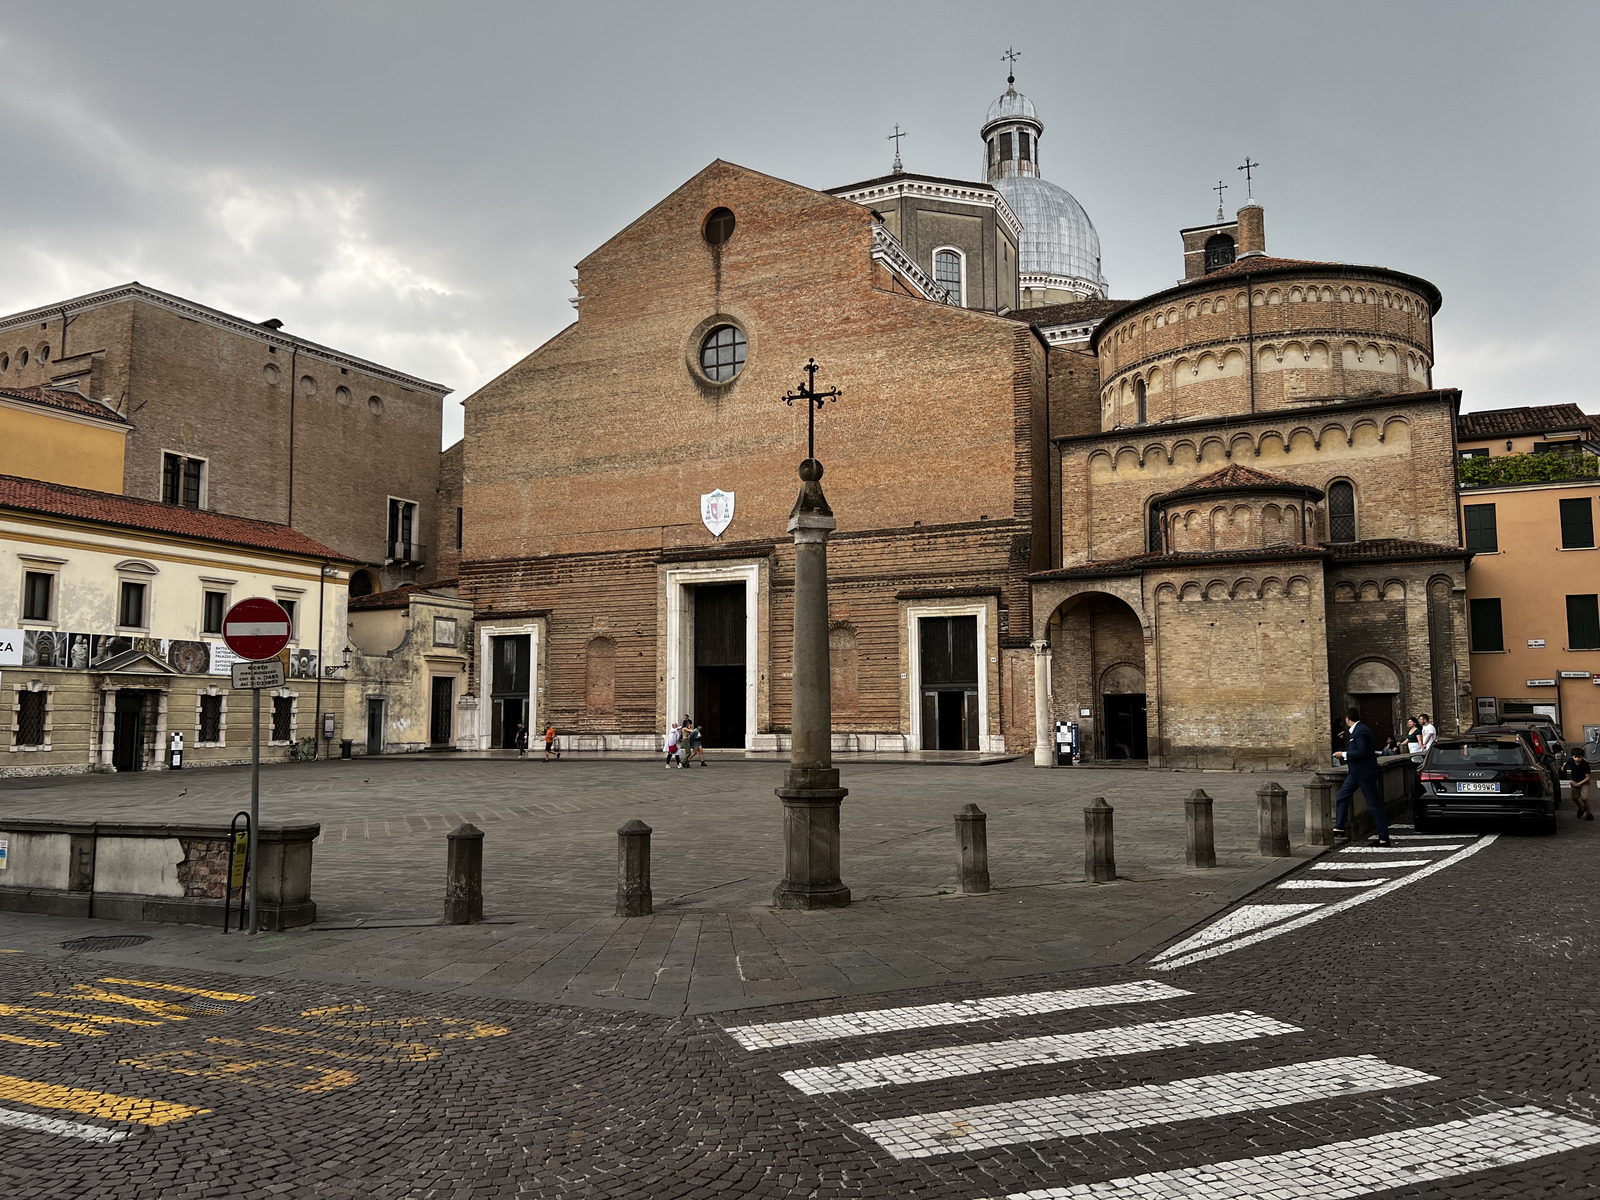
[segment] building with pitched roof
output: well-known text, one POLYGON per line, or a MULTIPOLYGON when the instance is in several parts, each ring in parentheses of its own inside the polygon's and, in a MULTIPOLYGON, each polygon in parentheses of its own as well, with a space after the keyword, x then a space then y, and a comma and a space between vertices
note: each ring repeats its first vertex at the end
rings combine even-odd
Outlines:
POLYGON ((222 638, 223 616, 233 602, 253 595, 273 598, 290 614, 291 640, 284 654, 287 684, 263 697, 263 760, 283 760, 321 739, 322 750, 344 735, 344 671, 329 660, 345 646, 348 574, 358 563, 290 526, 14 476, 0 476, 0 617, 0 776, 164 769, 171 763, 172 735, 181 735, 183 766, 247 762, 251 753, 249 695, 231 688, 232 656, 222 638))
POLYGON ((29 387, 0 387, 0 474, 23 475, 45 481, 117 493, 123 489, 126 442, 133 424, 106 404, 82 395, 72 383, 60 385, 29 387))

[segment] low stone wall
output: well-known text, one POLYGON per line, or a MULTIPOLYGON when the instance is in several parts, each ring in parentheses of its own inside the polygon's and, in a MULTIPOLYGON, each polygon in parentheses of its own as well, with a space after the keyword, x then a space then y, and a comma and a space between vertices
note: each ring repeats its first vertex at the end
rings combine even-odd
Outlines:
MULTIPOLYGON (((1389 824, 1411 820, 1413 800, 1418 786, 1417 767, 1408 754, 1380 758, 1380 794, 1389 824)), ((1375 826, 1364 796, 1358 788, 1354 795, 1350 817, 1350 837, 1355 838, 1366 837, 1374 832, 1375 826)), ((1347 767, 1335 767, 1317 770, 1316 777, 1330 781, 1336 797, 1348 774, 1347 767)))
MULTIPOLYGON (((222 925, 228 864, 229 829, 224 826, 60 822, 32 819, 0 819, 0 838, 8 842, 4 867, 0 872, 0 910, 77 917, 222 925)), ((273 931, 313 923, 316 911, 310 892, 313 843, 321 825, 264 826, 259 833, 260 927, 273 931)))

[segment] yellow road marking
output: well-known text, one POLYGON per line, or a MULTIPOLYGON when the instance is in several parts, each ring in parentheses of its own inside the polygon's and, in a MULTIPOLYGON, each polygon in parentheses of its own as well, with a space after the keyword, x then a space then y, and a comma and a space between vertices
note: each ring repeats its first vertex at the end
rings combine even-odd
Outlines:
POLYGON ((130 1121, 153 1127, 205 1113, 210 1110, 174 1103, 76 1088, 0 1075, 0 1101, 26 1104, 33 1107, 63 1110, 114 1120, 130 1121))
POLYGON ((36 992, 35 996, 43 998, 55 998, 126 1005, 161 1020, 181 1021, 189 1019, 189 1014, 195 1010, 191 1007, 156 998, 125 995, 87 984, 73 984, 69 993, 36 992))
MULTIPOLYGON (((337 1047, 313 1046, 264 1041, 257 1041, 219 1036, 206 1038, 207 1043, 239 1048, 316 1055, 357 1062, 403 1063, 431 1061, 440 1057, 442 1052, 436 1049, 414 1044, 385 1043, 380 1039, 372 1039, 380 1046, 389 1046, 402 1053, 385 1053, 381 1049, 370 1052, 337 1047)), ((278 1032, 296 1033, 300 1031, 287 1030, 278 1032)))
POLYGON ((22 1021, 90 1036, 106 1036, 110 1030, 95 1028, 100 1025, 159 1026, 161 1021, 62 1010, 44 1009, 18 1005, 0 1004, 0 1015, 10 1016, 22 1021), (68 1018, 65 1022, 53 1020, 49 1018, 68 1018))
POLYGON ((324 1006, 303 1011, 300 1015, 304 1018, 319 1020, 336 1027, 364 1030, 374 1030, 394 1027, 414 1031, 430 1026, 444 1026, 448 1032, 433 1035, 442 1040, 471 1040, 480 1038, 506 1036, 509 1032, 508 1027, 462 1018, 427 1017, 421 1016, 373 1018, 364 1018, 360 1015, 370 1011, 366 1006, 358 1004, 324 1006))
POLYGON ((97 982, 114 985, 138 987, 153 990, 175 992, 214 1000, 236 1002, 248 1002, 258 998, 254 995, 203 989, 165 983, 117 978, 102 978, 97 982))
POLYGON ((11 949, 0 949, 0 953, 13 954, 19 954, 24 952, 21 950, 11 949))
POLYGON ((58 1042, 24 1037, 7 1034, 0 1034, 0 1042, 43 1048, 58 1048, 63 1044, 58 1042))
POLYGON ((271 1090, 288 1090, 304 1094, 323 1094, 350 1086, 358 1082, 359 1076, 348 1070, 302 1064, 294 1060, 261 1058, 238 1061, 230 1060, 216 1054, 193 1050, 163 1051, 143 1058, 122 1059, 121 1065, 173 1074, 249 1084, 271 1090), (254 1073, 265 1069, 284 1069, 297 1076, 304 1071, 316 1077, 306 1083, 276 1082, 254 1073))

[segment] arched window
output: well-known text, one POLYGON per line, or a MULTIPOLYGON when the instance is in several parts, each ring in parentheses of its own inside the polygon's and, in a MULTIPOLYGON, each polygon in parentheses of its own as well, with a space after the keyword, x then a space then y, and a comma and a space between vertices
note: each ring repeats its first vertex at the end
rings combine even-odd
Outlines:
POLYGON ((358 569, 351 573, 348 589, 349 598, 357 598, 374 594, 376 587, 371 572, 365 569, 358 569))
POLYGON ((950 248, 942 248, 935 251, 933 258, 935 280, 949 295, 952 302, 965 307, 964 282, 964 266, 961 252, 950 248))
POLYGON ((1138 423, 1142 424, 1147 422, 1147 387, 1145 381, 1141 379, 1135 381, 1134 390, 1138 423))
POLYGON ((1148 515, 1148 552, 1158 554, 1164 552, 1164 546, 1162 516, 1160 509, 1152 503, 1148 515))
POLYGON ((1357 540, 1357 528, 1353 485, 1346 481, 1337 481, 1328 488, 1329 541, 1336 543, 1349 543, 1357 540))
POLYGON ((1235 261, 1235 242, 1229 235, 1219 233, 1208 239, 1204 246, 1204 270, 1208 273, 1235 261))

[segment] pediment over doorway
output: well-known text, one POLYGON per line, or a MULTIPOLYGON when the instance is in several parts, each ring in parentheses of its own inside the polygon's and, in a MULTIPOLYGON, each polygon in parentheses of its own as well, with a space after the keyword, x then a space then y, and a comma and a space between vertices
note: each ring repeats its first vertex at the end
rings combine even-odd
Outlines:
POLYGON ((133 674, 171 676, 179 674, 171 666, 155 655, 143 650, 129 650, 97 664, 94 669, 94 674, 133 674))

